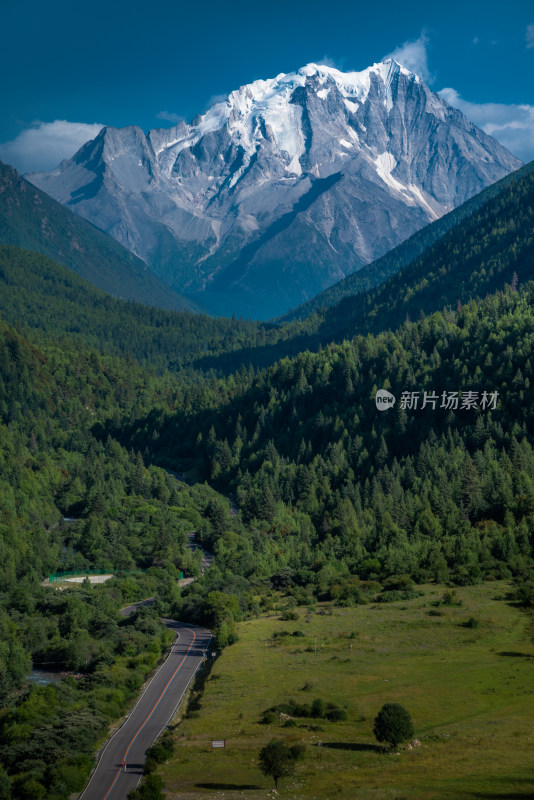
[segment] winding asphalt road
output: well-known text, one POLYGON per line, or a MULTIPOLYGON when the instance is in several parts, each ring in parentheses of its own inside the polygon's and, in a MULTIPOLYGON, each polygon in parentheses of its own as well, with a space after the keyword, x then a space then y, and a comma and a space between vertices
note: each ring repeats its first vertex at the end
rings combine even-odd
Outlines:
MULTIPOLYGON (((202 662, 212 637, 209 631, 189 624, 164 619, 165 626, 176 632, 177 637, 166 660, 154 675, 126 720, 108 742, 101 754, 97 765, 86 788, 79 800, 126 800, 129 792, 136 787, 143 773, 146 752, 173 716, 195 674, 202 662)), ((121 613, 127 617, 140 603, 124 608, 121 613)), ((151 604, 152 600, 143 601, 143 604, 151 604)))

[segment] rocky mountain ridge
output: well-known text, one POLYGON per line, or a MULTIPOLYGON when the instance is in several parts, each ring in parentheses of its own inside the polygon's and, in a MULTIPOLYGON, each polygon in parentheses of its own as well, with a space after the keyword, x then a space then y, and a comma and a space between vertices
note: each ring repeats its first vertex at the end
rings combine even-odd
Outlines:
POLYGON ((285 312, 380 256, 421 228, 521 165, 519 160, 429 89, 420 78, 390 59, 360 72, 343 73, 331 67, 309 64, 300 70, 243 86, 190 123, 143 133, 138 127, 107 128, 52 172, 29 175, 31 181, 118 240, 143 259, 162 280, 216 312, 266 318, 285 312))

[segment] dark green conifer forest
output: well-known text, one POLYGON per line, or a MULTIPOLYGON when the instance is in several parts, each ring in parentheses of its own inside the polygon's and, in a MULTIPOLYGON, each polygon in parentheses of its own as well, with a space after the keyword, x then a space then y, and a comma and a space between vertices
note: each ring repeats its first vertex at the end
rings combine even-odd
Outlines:
POLYGON ((439 312, 416 323, 405 323, 397 332, 368 336, 282 361, 251 379, 246 373, 236 376, 234 394, 220 399, 212 409, 149 417, 124 432, 136 447, 148 447, 153 460, 190 469, 222 491, 234 493, 243 517, 260 540, 255 554, 271 579, 282 566, 286 579, 308 588, 314 584, 324 593, 330 583, 352 576, 385 579, 403 572, 418 580, 468 582, 486 577, 524 574, 531 568, 534 515, 534 468, 530 382, 534 321, 532 306, 534 286, 531 282, 518 293, 509 288, 456 311, 439 312), (478 392, 478 408, 440 409, 443 392, 478 392), (388 388, 398 398, 394 409, 378 412, 373 398, 378 388, 388 388), (401 408, 402 392, 419 392, 418 409, 401 408), (482 393, 499 392, 495 410, 481 408, 482 393), (287 552, 277 565, 268 554, 272 546, 277 553, 287 552), (424 393, 438 397, 423 409, 424 393))

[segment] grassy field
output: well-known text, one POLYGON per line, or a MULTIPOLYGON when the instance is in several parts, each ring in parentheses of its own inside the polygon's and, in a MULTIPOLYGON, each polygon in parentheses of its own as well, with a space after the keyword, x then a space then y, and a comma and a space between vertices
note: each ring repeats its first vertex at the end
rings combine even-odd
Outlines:
POLYGON ((510 586, 501 582, 457 589, 460 606, 435 605, 443 597, 444 587, 422 586, 423 596, 409 601, 344 608, 320 603, 312 614, 306 608, 298 608, 299 620, 287 622, 272 614, 239 625, 240 641, 223 652, 206 683, 200 710, 175 728, 177 747, 172 760, 161 769, 168 797, 199 800, 273 797, 273 783, 256 767, 259 748, 273 737, 307 744, 306 760, 298 763, 295 776, 281 781, 279 795, 294 800, 365 800, 373 798, 421 800, 463 798, 534 798, 534 649, 530 616, 505 599, 510 586), (384 702, 400 702, 411 712, 420 746, 391 753, 380 752, 372 732, 374 718, 384 702), (348 721, 336 722, 298 718, 296 727, 260 724, 261 713, 271 705, 293 699, 310 704, 317 696, 346 708, 348 721), (301 630, 306 636, 273 638, 274 632, 301 630), (225 750, 211 750, 211 739, 226 739, 225 750), (479 627, 464 627, 471 616, 479 627), (322 729, 310 729, 314 722, 322 729))

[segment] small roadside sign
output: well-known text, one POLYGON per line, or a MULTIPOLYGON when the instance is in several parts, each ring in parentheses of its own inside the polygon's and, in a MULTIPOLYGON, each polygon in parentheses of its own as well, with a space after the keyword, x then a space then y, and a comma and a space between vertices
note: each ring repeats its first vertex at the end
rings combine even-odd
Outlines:
POLYGON ((225 740, 212 740, 212 748, 216 749, 217 748, 225 748, 225 740))

